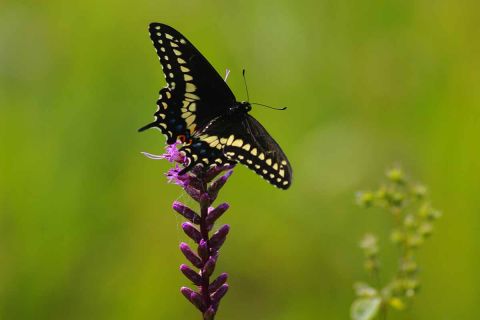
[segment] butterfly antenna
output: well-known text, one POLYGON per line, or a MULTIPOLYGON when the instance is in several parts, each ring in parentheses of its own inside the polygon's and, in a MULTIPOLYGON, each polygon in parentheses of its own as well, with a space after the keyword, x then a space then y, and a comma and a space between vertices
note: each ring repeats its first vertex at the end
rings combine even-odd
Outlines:
POLYGON ((251 105, 257 105, 261 106, 275 110, 280 111, 286 110, 288 108, 286 107, 281 107, 279 108, 273 107, 259 103, 251 103, 251 105))
MULTIPOLYGON (((287 107, 277 108, 266 105, 259 103, 250 103, 252 105, 257 105, 261 106, 275 110, 282 111, 287 109, 287 107)), ((247 95, 247 101, 249 102, 249 94, 246 79, 245 72, 247 71, 244 69, 243 68, 242 73, 244 81, 244 83, 247 95)))
POLYGON ((224 80, 226 83, 228 78, 228 77, 230 73, 230 71, 227 67, 226 72, 226 74, 224 80))
POLYGON ((249 101, 249 94, 246 80, 245 73, 245 69, 243 69, 242 73, 244 81, 244 83, 247 95, 247 101, 249 101))

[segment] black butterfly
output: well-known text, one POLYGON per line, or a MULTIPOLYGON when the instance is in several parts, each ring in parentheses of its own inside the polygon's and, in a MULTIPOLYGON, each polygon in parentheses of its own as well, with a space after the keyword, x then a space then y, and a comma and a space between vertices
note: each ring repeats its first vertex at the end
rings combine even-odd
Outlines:
POLYGON ((212 166, 239 162, 245 165, 279 188, 286 189, 291 185, 292 170, 286 155, 261 124, 247 113, 251 110, 250 102, 238 102, 223 79, 197 49, 181 34, 170 26, 158 23, 151 23, 149 27, 150 37, 158 54, 167 83, 167 87, 160 89, 160 96, 157 102, 158 108, 155 114, 155 121, 143 127, 139 131, 154 127, 160 129, 167 139, 168 145, 179 141, 184 144, 181 149, 189 160, 189 165, 180 172, 185 173, 196 165, 205 165, 212 166))

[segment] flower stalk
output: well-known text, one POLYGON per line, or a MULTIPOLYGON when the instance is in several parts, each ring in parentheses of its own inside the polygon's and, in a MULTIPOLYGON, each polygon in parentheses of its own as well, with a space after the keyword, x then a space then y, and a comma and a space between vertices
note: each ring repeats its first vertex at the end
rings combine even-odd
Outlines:
POLYGON ((180 291, 190 303, 194 305, 202 314, 202 320, 214 320, 221 300, 230 288, 227 283, 228 273, 222 273, 212 280, 219 256, 219 251, 224 243, 231 227, 225 224, 212 233, 216 222, 229 208, 228 203, 222 203, 216 207, 212 207, 221 189, 226 183, 233 172, 233 165, 217 166, 206 169, 199 166, 193 168, 190 172, 180 175, 181 165, 186 166, 186 159, 178 150, 175 144, 167 147, 166 154, 159 156, 143 153, 148 157, 155 159, 165 159, 177 165, 166 173, 170 182, 181 186, 192 199, 199 204, 199 213, 180 202, 175 201, 172 206, 175 211, 188 221, 182 224, 183 231, 195 244, 196 250, 183 241, 178 248, 193 267, 184 264, 180 265, 180 272, 197 287, 196 290, 186 287, 181 287, 180 291))

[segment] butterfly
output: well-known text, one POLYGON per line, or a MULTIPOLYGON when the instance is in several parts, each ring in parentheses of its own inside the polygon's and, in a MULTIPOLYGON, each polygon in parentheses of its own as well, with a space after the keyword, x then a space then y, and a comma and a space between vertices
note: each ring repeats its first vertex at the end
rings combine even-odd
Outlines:
POLYGON ((159 23, 151 23, 148 29, 159 59, 168 85, 160 90, 154 122, 142 127, 139 132, 150 128, 157 128, 165 135, 167 144, 182 142, 181 150, 188 160, 187 165, 179 174, 184 174, 197 165, 210 166, 239 163, 245 165, 272 184, 282 189, 286 189, 291 185, 292 169, 284 152, 261 124, 248 113, 252 108, 249 102, 238 102, 226 83, 202 54, 179 32, 170 26, 159 23))

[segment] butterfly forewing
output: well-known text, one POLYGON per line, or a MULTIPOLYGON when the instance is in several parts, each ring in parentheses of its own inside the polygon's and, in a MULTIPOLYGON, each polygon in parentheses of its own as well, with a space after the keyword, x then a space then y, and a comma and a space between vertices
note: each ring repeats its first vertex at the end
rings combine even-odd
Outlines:
POLYGON ((190 134, 208 124, 213 118, 222 114, 235 102, 235 97, 222 78, 203 56, 184 36, 174 29, 164 24, 152 23, 149 28, 150 36, 159 57, 168 86, 167 88, 173 97, 173 101, 180 105, 180 114, 190 134))

